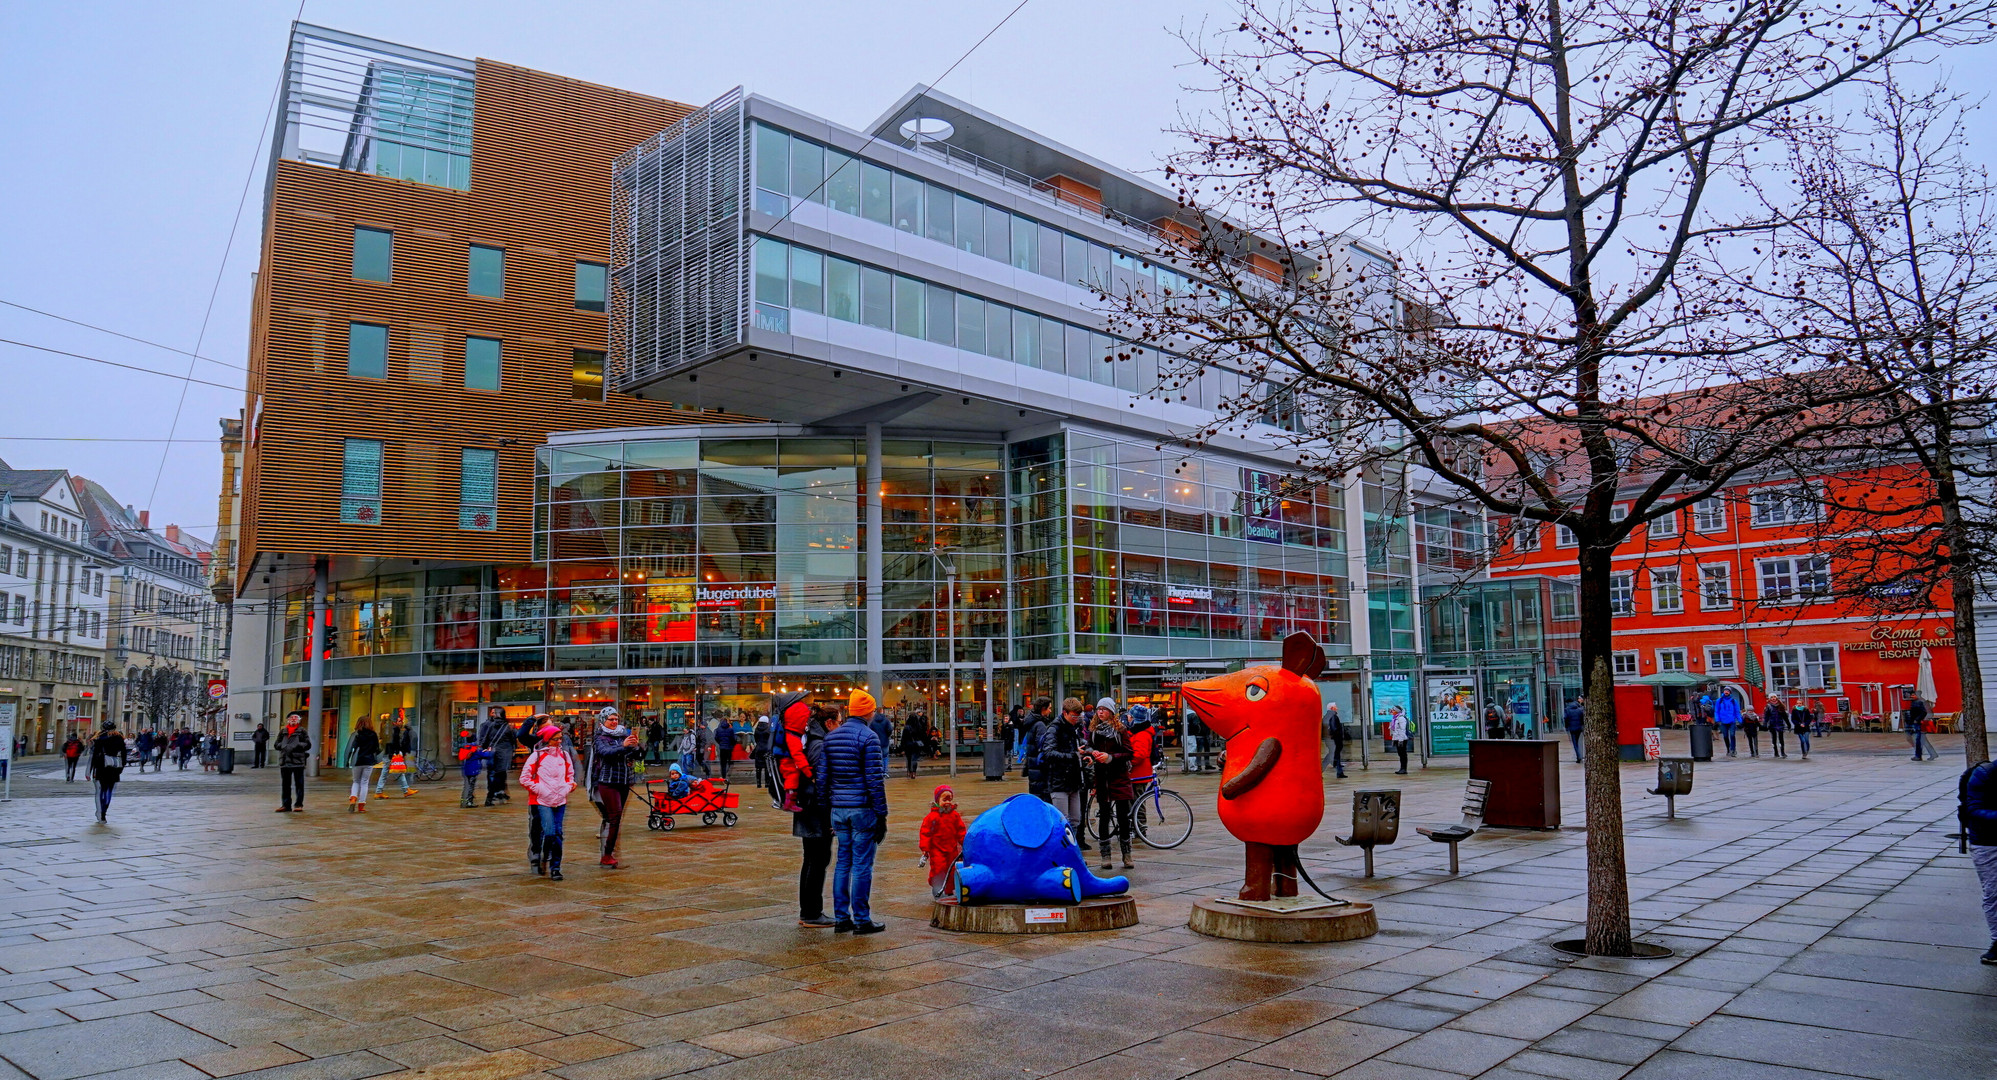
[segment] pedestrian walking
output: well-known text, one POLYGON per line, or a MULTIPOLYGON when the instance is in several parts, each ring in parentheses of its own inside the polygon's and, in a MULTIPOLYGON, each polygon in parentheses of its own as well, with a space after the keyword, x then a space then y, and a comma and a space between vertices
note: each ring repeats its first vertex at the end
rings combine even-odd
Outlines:
POLYGON ((598 713, 598 723, 593 742, 589 771, 595 802, 603 820, 600 865, 606 869, 617 869, 621 864, 616 856, 621 832, 621 821, 630 789, 636 781, 631 762, 641 753, 639 734, 622 724, 615 707, 606 707, 598 713))
POLYGON ((270 734, 265 724, 259 722, 252 734, 253 755, 252 768, 259 769, 266 767, 268 744, 270 740, 270 734))
POLYGON ((918 846, 926 865, 933 898, 941 899, 952 894, 951 877, 955 864, 961 856, 967 827, 957 806, 953 789, 947 784, 934 788, 932 807, 920 826, 918 846))
POLYGON ((83 756, 85 749, 84 744, 73 731, 65 741, 62 747, 62 754, 65 761, 65 782, 74 782, 79 761, 83 756))
POLYGON ((1726 757, 1737 757, 1737 736, 1743 719, 1740 703, 1732 694, 1722 693, 1714 707, 1714 714, 1722 735, 1726 748, 1726 757))
POLYGON ((491 751, 472 743, 460 748, 463 783, 460 808, 474 808, 478 805, 475 799, 478 781, 485 772, 491 757, 491 751))
MULTIPOLYGON (((578 772, 574 759, 563 744, 560 728, 549 721, 534 728, 536 743, 521 770, 520 780, 529 797, 529 863, 535 875, 546 874, 552 882, 564 880, 561 870, 566 809, 570 793, 577 787, 578 772)), ((538 715, 534 720, 547 721, 547 717, 538 715)))
POLYGON ((1114 699, 1104 696, 1097 704, 1089 731, 1087 752, 1092 762, 1093 791, 1097 805, 1097 833, 1102 850, 1101 867, 1111 869, 1110 850, 1112 832, 1116 839, 1124 868, 1131 868, 1132 805, 1134 794, 1129 774, 1132 752, 1127 726, 1118 718, 1114 699))
POLYGON ((1980 884, 1982 909, 1992 945, 1980 958, 1984 965, 1997 965, 1997 764, 1982 762, 1967 768, 1959 782, 1959 819, 1980 884))
POLYGON ((1395 775, 1407 775, 1412 729, 1410 721, 1406 713, 1399 705, 1391 706, 1384 736, 1389 745, 1398 755, 1400 767, 1395 775))
POLYGON ((906 775, 911 778, 917 775, 919 763, 926 750, 928 739, 927 723, 920 710, 911 713, 903 725, 900 737, 899 749, 904 758, 906 775))
POLYGON ((737 740, 732 720, 724 719, 718 725, 715 732, 715 744, 719 775, 724 782, 728 780, 737 740))
POLYGON ((862 720, 880 743, 885 761, 893 744, 893 720, 885 710, 881 710, 872 695, 863 689, 852 694, 850 708, 854 709, 853 718, 862 720))
POLYGON ((1585 730, 1585 710, 1580 699, 1567 702, 1563 714, 1563 724, 1569 735, 1575 763, 1583 763, 1583 737, 1585 730))
POLYGON ((772 723, 769 715, 765 714, 759 717, 751 733, 751 755, 755 776, 755 784, 759 789, 768 787, 768 763, 771 743, 772 723))
POLYGON ((1335 703, 1327 703, 1323 717, 1324 759, 1320 768, 1333 768, 1336 778, 1346 778, 1343 759, 1345 740, 1343 720, 1335 703))
POLYGON ((1063 700, 1060 720, 1043 726, 1039 739, 1038 756, 1052 805, 1062 812, 1083 851, 1092 850, 1086 839, 1082 820, 1084 783, 1082 775, 1081 752, 1088 738, 1081 727, 1083 706, 1081 700, 1071 697, 1063 700))
POLYGON ((413 771, 409 758, 413 751, 413 739, 405 718, 398 712, 391 721, 391 714, 383 713, 381 717, 382 729, 385 733, 383 740, 383 763, 375 783, 375 795, 381 795, 390 776, 394 776, 400 784, 403 798, 411 797, 415 792, 410 777, 413 771))
POLYGON ((1760 739, 1765 713, 1758 713, 1751 711, 1743 711, 1743 727, 1749 751, 1750 757, 1759 758, 1760 739))
POLYGON ((115 788, 121 777, 127 750, 126 742, 113 720, 108 718, 103 720, 100 732, 91 744, 91 773, 95 786, 96 820, 100 823, 108 823, 108 810, 115 788))
POLYGON ((709 765, 709 759, 716 745, 714 732, 708 721, 702 720, 694 725, 696 762, 703 777, 711 777, 713 773, 709 765))
POLYGON ((829 799, 831 829, 838 849, 833 872, 834 932, 852 932, 858 935, 877 933, 887 928, 872 919, 869 902, 876 848, 888 831, 888 807, 884 790, 885 754, 881 742, 863 722, 847 721, 830 730, 825 738, 823 783, 829 799))
POLYGON ((364 714, 356 718, 356 728, 349 740, 346 763, 352 772, 349 802, 350 812, 365 812, 371 775, 379 761, 381 743, 368 716, 364 714))
POLYGON ((1770 738, 1771 757, 1782 758, 1787 756, 1784 741, 1784 737, 1790 723, 1789 713, 1781 701, 1771 698, 1765 708, 1762 720, 1770 738))
POLYGON ((487 785, 484 806, 491 806, 497 803, 510 804, 507 775, 518 749, 519 736, 501 708, 493 708, 488 711, 487 725, 480 738, 480 745, 491 753, 486 765, 486 777, 487 785))
POLYGON ((281 804, 278 813, 304 812, 304 773, 309 764, 312 743, 304 727, 304 713, 294 711, 286 716, 283 727, 276 741, 281 785, 281 804))
POLYGON ((1791 712, 1791 722, 1802 759, 1807 760, 1811 749, 1811 738, 1817 718, 1806 701, 1797 705, 1791 712))
POLYGON ((1926 736, 1925 730, 1930 711, 1928 704, 1917 690, 1911 696, 1908 704, 1903 713, 1905 726, 1913 752, 1912 761, 1922 761, 1924 751, 1929 761, 1937 758, 1938 754, 1926 736))

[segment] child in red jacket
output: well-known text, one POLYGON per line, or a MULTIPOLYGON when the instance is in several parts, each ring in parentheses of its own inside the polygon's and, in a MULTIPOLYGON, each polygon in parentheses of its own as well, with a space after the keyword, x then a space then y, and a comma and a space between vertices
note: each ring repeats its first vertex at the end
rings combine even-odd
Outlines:
POLYGON ((783 792, 782 811, 800 813, 804 808, 800 795, 800 783, 812 779, 811 765, 805 751, 805 738, 811 715, 811 697, 807 694, 800 694, 792 701, 780 705, 779 720, 784 753, 777 759, 783 792))
POLYGON ((952 869, 962 854, 966 832, 966 825, 957 807, 953 790, 947 785, 938 785, 934 792, 932 808, 923 821, 919 833, 919 847, 928 862, 928 878, 933 897, 942 898, 950 893, 950 877, 952 869))

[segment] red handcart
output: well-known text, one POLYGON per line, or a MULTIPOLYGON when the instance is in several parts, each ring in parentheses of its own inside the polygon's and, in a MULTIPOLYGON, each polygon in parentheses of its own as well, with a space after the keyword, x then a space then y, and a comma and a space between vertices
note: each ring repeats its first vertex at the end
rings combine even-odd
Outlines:
POLYGON ((693 781, 687 794, 678 796, 669 793, 666 779, 649 779, 645 782, 650 806, 647 822, 648 828, 655 831, 672 830, 675 826, 675 815, 699 815, 704 825, 714 825, 718 819, 725 827, 734 827, 739 820, 735 810, 739 805, 739 795, 730 792, 726 779, 702 779, 693 781))

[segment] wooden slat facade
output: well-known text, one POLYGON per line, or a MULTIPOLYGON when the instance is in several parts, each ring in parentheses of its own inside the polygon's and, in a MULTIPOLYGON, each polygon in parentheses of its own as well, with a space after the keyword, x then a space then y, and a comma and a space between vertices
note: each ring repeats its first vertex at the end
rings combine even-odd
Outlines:
POLYGON ((688 106, 481 59, 477 65, 470 191, 460 191, 295 162, 278 161, 252 310, 251 369, 238 582, 262 553, 517 563, 530 559, 533 455, 551 431, 724 420, 612 393, 601 403, 573 398, 572 350, 607 350, 607 315, 574 309, 574 263, 608 263, 612 160, 690 111, 688 106), (377 438, 384 443, 382 520, 367 525, 339 523, 343 438, 377 438), (459 530, 458 462, 464 447, 494 448, 500 462, 497 531, 459 530), (379 381, 346 375, 347 327, 350 320, 389 327, 387 378, 379 381), (393 230, 393 280, 386 284, 352 279, 352 231, 357 225, 393 230), (463 388, 463 340, 466 335, 502 339, 503 378, 497 393, 463 388), (467 251, 472 243, 505 249, 504 299, 467 293, 467 251))

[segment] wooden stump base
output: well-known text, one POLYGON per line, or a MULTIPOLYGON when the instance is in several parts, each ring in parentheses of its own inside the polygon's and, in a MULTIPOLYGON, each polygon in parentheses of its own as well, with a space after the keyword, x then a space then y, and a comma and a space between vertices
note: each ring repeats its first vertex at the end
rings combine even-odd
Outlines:
POLYGON ((1139 922, 1135 900, 1129 897, 1107 897, 1085 900, 1079 904, 1059 905, 1031 905, 997 904, 961 905, 954 901, 942 900, 933 902, 931 927, 969 933, 1014 934, 1074 933, 1108 930, 1135 925, 1139 922))
POLYGON ((1241 906, 1219 898, 1196 900, 1188 925, 1195 932, 1214 937, 1242 941, 1276 943, 1349 941, 1374 936, 1379 930, 1373 904, 1355 903, 1290 912, 1265 910, 1241 906))

